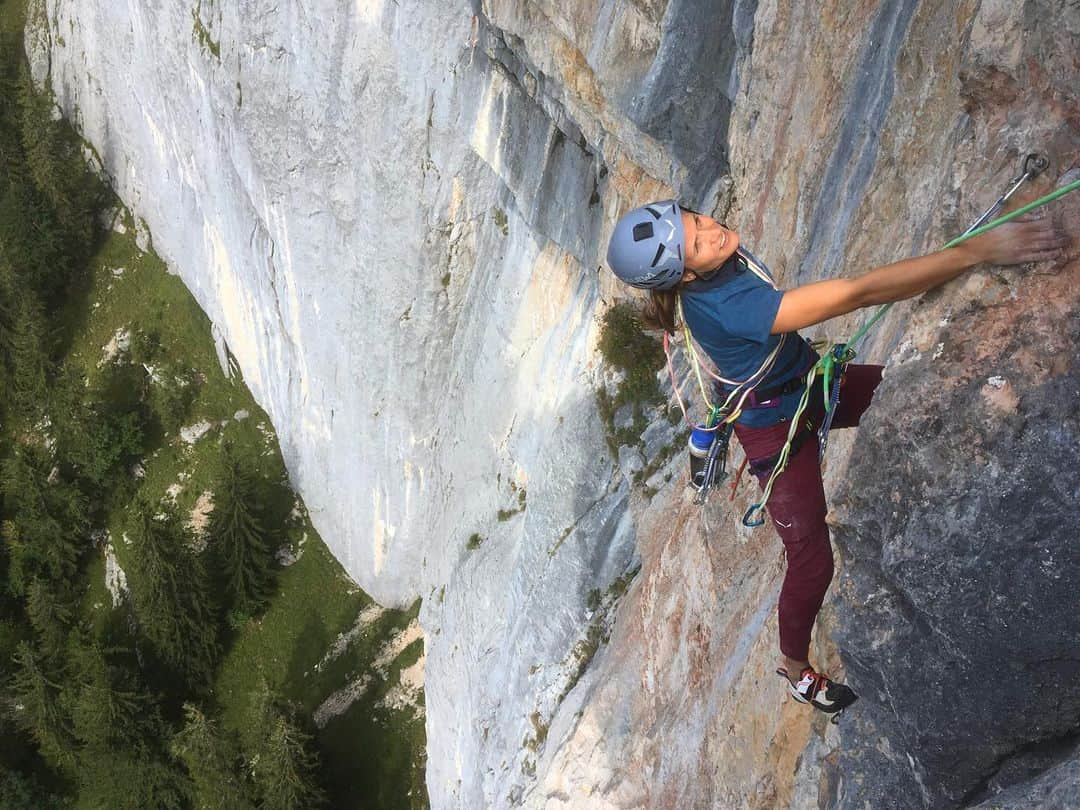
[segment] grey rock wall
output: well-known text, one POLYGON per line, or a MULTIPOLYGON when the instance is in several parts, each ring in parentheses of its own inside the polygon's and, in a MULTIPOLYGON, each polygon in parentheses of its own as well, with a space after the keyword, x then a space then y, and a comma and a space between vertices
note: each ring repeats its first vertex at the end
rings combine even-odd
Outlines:
MULTIPOLYGON (((598 266, 615 217, 638 202, 673 195, 725 218, 789 285, 855 272, 938 246, 990 201, 1032 147, 1052 154, 1051 180, 1079 162, 1075 48, 1080 12, 1067 1, 757 3, 753 0, 538 0, 141 2, 36 0, 28 46, 38 81, 48 82, 163 255, 199 299, 250 388, 274 421, 290 473, 323 536, 360 585, 387 605, 424 597, 429 792, 434 807, 655 808, 942 806, 1075 795, 1076 623, 1066 606, 1077 569, 1077 262, 1026 274, 985 270, 889 314, 861 354, 892 366, 865 426, 834 437, 826 472, 841 568, 812 651, 815 662, 858 686, 864 697, 840 728, 790 702, 775 675, 775 602, 784 566, 775 534, 738 524, 756 491, 747 480, 700 510, 685 495, 681 453, 654 470, 647 490, 629 480, 637 450, 608 454, 593 390, 612 381, 596 356, 597 314, 624 294, 598 266)), ((642 447, 652 462, 665 452, 666 415, 657 410, 642 447)), ((833 337, 851 333, 864 314, 829 325, 833 337)))

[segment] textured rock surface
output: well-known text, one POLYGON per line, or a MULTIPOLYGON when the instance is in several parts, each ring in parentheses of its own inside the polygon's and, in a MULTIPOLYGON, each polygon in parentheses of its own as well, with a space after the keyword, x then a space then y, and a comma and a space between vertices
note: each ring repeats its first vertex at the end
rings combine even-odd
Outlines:
MULTIPOLYGON (((38 80, 49 81, 158 249, 194 292, 220 334, 222 363, 236 367, 274 421, 290 471, 324 537, 359 583, 386 605, 423 597, 430 794, 434 807, 630 808, 940 806, 1043 795, 1080 803, 1067 750, 1080 723, 1076 620, 1067 597, 1078 570, 1077 262, 1027 273, 985 270, 886 317, 863 355, 892 363, 872 414, 858 434, 834 437, 827 475, 842 564, 813 659, 858 684, 864 698, 839 729, 790 702, 772 671, 782 554, 774 534, 737 523, 754 492, 749 482, 699 511, 684 492, 681 454, 652 474, 646 491, 625 477, 642 462, 631 448, 611 459, 594 405, 596 312, 623 292, 595 268, 616 214, 641 200, 678 192, 686 203, 724 215, 788 285, 854 272, 939 245, 991 201, 1030 148, 1050 153, 1054 178, 1080 161, 1076 49, 1080 12, 1071 2, 753 2, 749 0, 495 0, 427 3, 309 0, 170 3, 40 0, 27 44, 38 80)), ((666 427, 647 430, 645 464, 664 454, 666 427)), ((850 332, 862 315, 829 326, 834 337, 850 332)))
POLYGON ((974 806, 983 810, 1006 810, 1023 807, 1028 808, 1038 807, 1044 810, 1065 810, 1077 806, 1077 798, 1080 794, 1080 757, 1075 757, 1050 767, 1043 766, 1045 772, 1027 781, 1019 783, 997 793, 991 798, 974 806))

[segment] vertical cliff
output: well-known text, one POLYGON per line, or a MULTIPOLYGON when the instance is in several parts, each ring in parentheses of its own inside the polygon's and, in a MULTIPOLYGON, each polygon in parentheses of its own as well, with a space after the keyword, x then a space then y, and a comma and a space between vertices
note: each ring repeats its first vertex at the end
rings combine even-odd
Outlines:
MULTIPOLYGON (((1051 155, 1043 189, 1080 161, 1076 47, 1080 10, 1066 0, 824 3, 676 0, 360 2, 321 0, 194 0, 189 4, 38 0, 28 44, 38 80, 49 84, 165 257, 205 308, 249 386, 275 423, 289 470, 324 538, 364 589, 389 605, 424 597, 430 793, 434 807, 592 807, 951 806, 991 799, 996 790, 1068 792, 1080 707, 1077 618, 1066 608, 1077 557, 1077 262, 1017 272, 987 269, 889 314, 862 353, 891 367, 864 427, 835 435, 826 472, 841 568, 812 654, 864 695, 839 729, 790 702, 772 670, 782 553, 775 535, 738 524, 755 491, 748 482, 699 510, 685 494, 681 454, 661 463, 675 431, 657 409, 639 447, 610 458, 593 390, 613 380, 596 359, 596 315, 624 293, 599 266, 610 227, 626 207, 669 194, 727 219, 788 286, 858 271, 940 245, 990 202, 1032 148, 1051 155), (651 461, 649 487, 634 484, 634 471, 651 461)), ((839 338, 866 316, 858 313, 828 327, 839 338)))

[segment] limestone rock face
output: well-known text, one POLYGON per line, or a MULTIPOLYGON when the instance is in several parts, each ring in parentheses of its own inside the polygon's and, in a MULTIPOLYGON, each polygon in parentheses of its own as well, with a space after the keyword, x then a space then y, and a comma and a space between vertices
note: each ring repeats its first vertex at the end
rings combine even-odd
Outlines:
MULTIPOLYGON (((1078 804, 1074 743, 1080 724, 1080 626, 1069 599, 1078 571, 1080 261, 1009 271, 983 268, 919 301, 895 306, 859 353, 891 366, 863 427, 833 437, 826 470, 840 570, 814 640, 813 661, 863 694, 840 727, 789 701, 773 669, 777 653, 775 607, 785 562, 773 531, 743 529, 739 519, 758 492, 748 479, 694 506, 661 409, 637 448, 608 451, 593 392, 606 379, 595 350, 598 312, 626 293, 599 267, 612 224, 631 205, 671 196, 725 219, 788 286, 857 272, 940 246, 997 197, 1027 151, 1047 152, 1052 166, 1035 187, 1044 192, 1080 162, 1076 48, 1080 10, 1067 0, 842 2, 727 0, 402 0, 194 0, 190 3, 35 0, 27 45, 34 71, 92 146, 153 246, 186 281, 214 324, 223 363, 239 372, 274 421, 289 471, 322 535, 360 585, 387 606, 423 598, 429 791, 433 807, 654 808, 955 806, 1044 796, 1078 804)), ((858 312, 827 327, 839 339, 867 317, 858 312)), ((1080 204, 1071 200, 1052 214, 1078 220, 1080 204)))

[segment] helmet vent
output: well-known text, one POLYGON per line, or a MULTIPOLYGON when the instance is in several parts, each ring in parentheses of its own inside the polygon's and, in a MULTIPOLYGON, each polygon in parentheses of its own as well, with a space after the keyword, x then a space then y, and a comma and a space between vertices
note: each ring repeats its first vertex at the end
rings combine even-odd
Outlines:
POLYGON ((652 262, 651 266, 655 267, 660 260, 665 250, 665 246, 661 243, 658 247, 657 251, 652 262))
POLYGON ((634 241, 637 242, 647 239, 652 238, 654 232, 652 224, 647 222, 646 222, 635 225, 632 232, 634 241))

